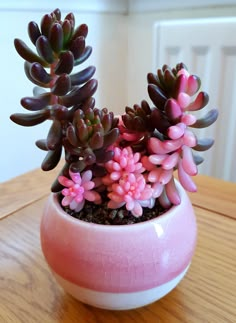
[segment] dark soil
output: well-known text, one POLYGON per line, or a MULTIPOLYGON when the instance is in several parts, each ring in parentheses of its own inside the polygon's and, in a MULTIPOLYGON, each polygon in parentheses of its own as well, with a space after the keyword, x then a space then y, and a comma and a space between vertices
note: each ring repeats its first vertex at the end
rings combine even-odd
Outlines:
POLYGON ((65 212, 66 212, 75 218, 88 222, 93 223, 107 225, 118 225, 133 224, 142 222, 150 220, 155 218, 166 212, 166 209, 163 209, 157 201, 153 209, 143 208, 143 215, 140 217, 136 217, 131 214, 131 212, 126 210, 125 207, 118 209, 108 209, 106 202, 100 205, 96 205, 90 202, 86 202, 84 208, 79 212, 72 211, 68 207, 64 207, 65 212))

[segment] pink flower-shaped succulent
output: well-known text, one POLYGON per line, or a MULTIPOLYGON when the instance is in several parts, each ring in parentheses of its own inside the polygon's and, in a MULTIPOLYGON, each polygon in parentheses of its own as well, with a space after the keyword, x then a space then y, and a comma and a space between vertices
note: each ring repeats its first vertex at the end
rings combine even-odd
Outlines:
POLYGON ((108 161, 105 165, 108 174, 103 178, 103 182, 107 187, 110 200, 108 203, 108 207, 114 209, 119 208, 125 205, 127 210, 131 211, 132 214, 137 217, 142 215, 143 211, 142 207, 146 207, 153 208, 155 201, 153 194, 154 191, 149 183, 147 183, 146 178, 143 174, 146 170, 143 166, 142 162, 140 161, 141 155, 140 153, 133 153, 131 147, 122 148, 116 147, 114 149, 114 156, 112 160, 108 161))
POLYGON ((111 191, 107 196, 111 199, 108 203, 108 207, 114 209, 119 208, 125 205, 127 210, 131 211, 134 216, 138 217, 142 215, 143 211, 142 207, 147 207, 151 208, 154 206, 155 200, 152 196, 153 192, 151 185, 147 184, 145 178, 142 174, 134 173, 124 173, 122 177, 120 178, 118 182, 111 184, 111 191))
POLYGON ((96 191, 92 190, 96 184, 92 180, 92 170, 88 170, 81 174, 82 176, 78 173, 69 172, 71 180, 64 176, 58 176, 58 180, 60 184, 66 187, 61 191, 64 196, 62 200, 62 206, 69 206, 71 210, 78 212, 84 207, 85 200, 93 202, 97 204, 101 203, 101 197, 96 191))
POLYGON ((185 189, 192 192, 196 190, 196 186, 191 177, 197 174, 197 167, 194 161, 192 153, 191 148, 196 145, 196 140, 192 132, 184 129, 182 133, 178 138, 170 140, 162 141, 156 138, 151 138, 149 142, 149 148, 152 152, 148 158, 143 160, 144 167, 148 168, 149 166, 150 172, 149 177, 151 177, 150 181, 159 181, 163 184, 167 184, 172 177, 173 172, 176 167, 178 169, 178 173, 179 179, 181 183, 185 189), (151 165, 155 165, 160 167, 156 167, 151 168, 151 165))
POLYGON ((140 157, 141 157, 140 153, 133 153, 131 147, 122 148, 116 147, 114 147, 114 156, 112 160, 108 161, 105 165, 105 167, 108 172, 108 174, 103 178, 103 182, 105 185, 109 185, 116 181, 117 181, 121 178, 124 173, 142 173, 145 169, 140 161, 140 157))

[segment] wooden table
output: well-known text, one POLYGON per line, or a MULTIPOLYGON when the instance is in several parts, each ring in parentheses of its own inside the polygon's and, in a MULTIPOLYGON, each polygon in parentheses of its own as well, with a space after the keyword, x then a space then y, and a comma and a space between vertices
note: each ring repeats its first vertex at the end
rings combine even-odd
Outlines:
POLYGON ((139 309, 126 311, 109 311, 93 308, 77 301, 63 291, 54 280, 45 262, 40 248, 39 233, 39 227, 42 209, 50 189, 50 185, 55 176, 56 172, 45 173, 40 170, 36 170, 0 185, 0 323, 37 323, 64 322, 69 323, 78 322, 123 323, 134 322, 203 323, 201 322, 220 323, 236 322, 236 184, 229 183, 203 176, 197 176, 198 193, 192 194, 191 198, 195 208, 198 224, 198 243, 192 264, 186 276, 175 290, 159 301, 148 306, 139 309))

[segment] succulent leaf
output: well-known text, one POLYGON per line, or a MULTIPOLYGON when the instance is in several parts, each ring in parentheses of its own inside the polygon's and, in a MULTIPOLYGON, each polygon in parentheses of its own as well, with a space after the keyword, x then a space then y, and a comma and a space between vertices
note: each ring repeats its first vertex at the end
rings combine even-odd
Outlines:
POLYGON ((36 97, 25 97, 21 99, 21 105, 26 109, 32 111, 36 111, 41 110, 47 106, 50 102, 51 94, 47 92, 48 93, 41 94, 40 96, 36 97))
POLYGON ((95 132, 92 136, 89 141, 89 145, 93 151, 94 150, 99 149, 103 147, 103 136, 101 132, 95 132))
POLYGON ((62 27, 60 23, 54 23, 51 28, 49 34, 49 42, 53 51, 56 53, 58 53, 62 50, 63 46, 63 31, 62 27))
POLYGON ((73 13, 72 12, 70 13, 65 16, 65 20, 69 20, 70 23, 72 27, 72 30, 74 30, 75 24, 75 17, 73 13))
POLYGON ((48 85, 52 79, 51 75, 47 73, 47 72, 44 68, 40 63, 34 62, 36 63, 32 63, 29 67, 29 71, 32 78, 37 82, 41 84, 43 84, 48 85))
POLYGON ((117 128, 113 128, 113 129, 106 134, 105 134, 103 138, 104 142, 103 144, 103 148, 107 148, 113 144, 115 143, 118 138, 119 134, 119 129, 117 128))
POLYGON ((41 31, 43 36, 44 35, 46 37, 50 36, 49 35, 50 30, 53 23, 53 18, 51 14, 45 14, 42 18, 40 26, 41 26, 41 31))
POLYGON ((165 112, 168 118, 171 122, 175 122, 175 123, 179 122, 182 115, 183 114, 181 108, 176 100, 172 98, 171 98, 167 100, 165 106, 165 112))
POLYGON ((157 75, 153 73, 148 73, 147 76, 148 84, 153 84, 159 87, 162 87, 162 85, 157 75))
POLYGON ((193 158, 196 165, 197 165, 201 164, 204 160, 205 159, 201 156, 196 154, 193 154, 193 158))
POLYGON ((50 128, 47 138, 46 143, 47 141, 47 146, 49 150, 56 150, 60 145, 61 147, 62 133, 62 127, 60 121, 56 120, 54 120, 50 128))
POLYGON ((45 151, 48 151, 47 142, 47 140, 45 139, 39 139, 41 140, 37 140, 35 143, 38 148, 45 151))
POLYGON ((56 8, 53 12, 53 13, 58 21, 62 20, 61 19, 61 12, 59 8, 56 8))
POLYGON ((74 126, 72 124, 67 127, 66 134, 67 138, 71 145, 75 146, 76 147, 80 145, 80 142, 76 134, 76 130, 74 126))
POLYGON ((94 75, 96 68, 94 66, 90 66, 77 73, 73 74, 70 75, 71 83, 72 86, 79 85, 80 85, 88 81, 94 75))
POLYGON ((114 155, 114 151, 110 150, 104 151, 104 149, 99 149, 101 150, 96 150, 94 151, 96 158, 96 162, 99 163, 103 163, 107 162, 112 159, 114 155))
POLYGON ((73 40, 81 36, 84 36, 82 37, 86 38, 88 34, 88 26, 86 24, 82 24, 78 26, 75 30, 72 38, 73 40))
POLYGON ((196 128, 204 128, 209 126, 215 122, 217 120, 218 116, 218 111, 215 109, 211 109, 213 110, 208 111, 205 116, 197 120, 191 127, 196 128))
POLYGON ((70 77, 67 74, 63 73, 65 74, 61 74, 57 79, 54 85, 51 89, 51 91, 54 95, 61 96, 66 95, 71 89, 71 81, 70 77))
MULTIPOLYGON (((40 87, 45 87, 45 88, 49 87, 49 84, 45 84, 37 80, 31 76, 31 71, 30 73, 31 67, 31 62, 30 64, 27 60, 26 62, 25 60, 24 67, 25 74, 30 81, 36 85, 40 87)), ((40 65, 42 66, 41 63, 40 65)))
POLYGON ((82 36, 79 37, 72 41, 72 42, 70 46, 70 51, 73 53, 74 57, 75 60, 79 58, 83 53, 85 49, 85 38, 82 36))
POLYGON ((47 120, 50 114, 49 110, 43 110, 41 111, 29 114, 19 113, 12 114, 10 117, 10 119, 14 122, 19 125, 28 127, 29 126, 33 126, 41 123, 47 120))
POLYGON ((92 47, 88 46, 86 46, 84 51, 82 55, 74 61, 74 66, 76 66, 83 63, 83 62, 89 58, 92 52, 92 47))
POLYGON ((160 110, 164 110, 164 107, 167 100, 167 98, 164 92, 158 86, 151 84, 149 84, 148 87, 148 91, 150 98, 156 107, 160 109, 160 110))
POLYGON ((67 46, 71 38, 72 32, 73 32, 71 24, 69 20, 65 19, 62 24, 63 36, 63 47, 66 48, 67 48, 67 46))
POLYGON ((190 111, 194 111, 199 110, 203 108, 208 104, 209 98, 208 94, 205 92, 200 92, 197 96, 195 100, 188 106, 187 110, 190 111))
POLYGON ((184 74, 180 74, 176 79, 175 83, 173 96, 177 99, 179 94, 182 92, 183 93, 185 93, 187 88, 188 80, 188 79, 184 74))
POLYGON ((50 64, 54 62, 54 58, 53 53, 51 46, 47 37, 43 35, 42 35, 37 39, 36 44, 36 48, 39 55, 41 57, 48 63, 50 64))
POLYGON ((193 147, 194 150, 199 151, 205 151, 209 149, 213 146, 214 142, 214 139, 210 138, 205 138, 203 139, 198 139, 197 141, 197 145, 193 147))
POLYGON ((35 46, 37 40, 41 35, 41 33, 39 27, 37 23, 33 21, 31 21, 28 25, 28 32, 30 39, 35 46))
POLYGON ((43 161, 41 165, 42 170, 45 171, 49 171, 55 168, 59 162, 61 157, 62 149, 61 145, 60 147, 59 147, 55 150, 49 150, 46 155, 46 156, 43 161))
POLYGON ((74 63, 74 57, 71 51, 65 51, 67 52, 62 52, 60 55, 59 60, 55 68, 55 74, 59 75, 64 73, 69 74, 70 74, 73 69, 74 63))
POLYGON ((198 91, 199 90, 201 85, 201 81, 199 77, 195 75, 190 75, 188 79, 187 86, 187 93, 191 96, 195 95, 198 91))
POLYGON ((45 61, 30 49, 23 41, 19 39, 15 39, 14 42, 14 44, 15 48, 20 56, 27 61, 31 63, 36 62, 40 63, 42 66, 47 67, 48 67, 48 63, 45 61))
POLYGON ((175 84, 176 79, 174 74, 173 73, 170 68, 167 68, 164 72, 164 81, 166 86, 169 91, 172 91, 173 87, 175 84))
POLYGON ((97 81, 94 79, 89 80, 84 86, 80 87, 77 87, 68 94, 59 98, 59 103, 67 107, 69 107, 75 104, 81 103, 87 99, 87 98, 92 96, 95 92, 97 88, 97 81))

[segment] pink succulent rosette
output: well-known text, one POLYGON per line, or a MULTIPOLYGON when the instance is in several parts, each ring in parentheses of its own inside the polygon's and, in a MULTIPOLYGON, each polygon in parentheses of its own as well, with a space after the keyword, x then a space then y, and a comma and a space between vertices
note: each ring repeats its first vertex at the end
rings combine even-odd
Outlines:
POLYGON ((83 209, 86 200, 97 204, 101 203, 101 198, 99 194, 93 189, 95 184, 92 180, 92 173, 90 170, 86 170, 81 177, 80 173, 74 173, 70 171, 70 175, 71 179, 69 179, 64 176, 59 176, 58 180, 60 184, 66 187, 62 190, 62 194, 64 197, 62 200, 62 206, 69 206, 71 210, 78 212, 83 209))

